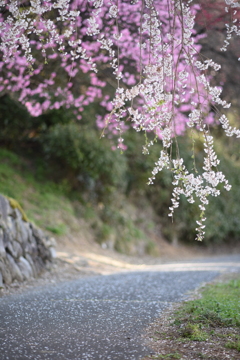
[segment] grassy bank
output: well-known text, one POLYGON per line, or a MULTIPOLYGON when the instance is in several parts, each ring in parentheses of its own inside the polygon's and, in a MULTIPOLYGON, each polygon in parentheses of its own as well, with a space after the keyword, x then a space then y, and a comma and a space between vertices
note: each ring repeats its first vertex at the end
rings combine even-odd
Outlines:
POLYGON ((64 186, 64 184, 59 184, 49 181, 39 180, 35 173, 35 169, 27 161, 15 154, 2 148, 0 151, 0 193, 9 197, 16 199, 25 210, 29 219, 37 225, 56 234, 63 234, 71 224, 67 225, 68 222, 73 215, 74 217, 74 209, 70 201, 67 196, 67 190, 64 186), (55 216, 53 213, 59 213, 55 216))
POLYGON ((36 163, 31 159, 22 157, 17 154, 7 150, 0 148, 0 193, 18 201, 26 213, 28 219, 57 238, 59 236, 75 236, 80 238, 80 236, 90 239, 99 243, 105 248, 109 247, 121 252, 129 254, 141 254, 145 253, 153 255, 159 253, 156 244, 152 238, 155 233, 155 226, 153 213, 147 202, 143 203, 144 211, 140 210, 120 192, 115 191, 114 196, 114 202, 108 202, 92 200, 86 196, 84 191, 73 191, 66 180, 57 182, 51 181, 47 175, 47 169, 36 163))
POLYGON ((235 274, 234 279, 227 282, 221 282, 208 285, 202 290, 197 299, 183 303, 177 309, 173 310, 149 328, 148 335, 152 346, 156 353, 149 357, 147 357, 143 360, 158 359, 165 359, 174 360, 178 359, 197 360, 203 359, 214 360, 224 360, 228 359, 235 360, 240 359, 240 276, 235 274))

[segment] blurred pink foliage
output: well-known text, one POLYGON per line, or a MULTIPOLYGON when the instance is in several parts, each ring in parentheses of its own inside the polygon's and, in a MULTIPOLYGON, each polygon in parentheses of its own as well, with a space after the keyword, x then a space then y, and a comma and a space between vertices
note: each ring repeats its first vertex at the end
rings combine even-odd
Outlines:
MULTIPOLYGON (((75 0, 70 3, 69 9, 73 11, 80 10, 80 14, 76 17, 75 22, 77 29, 71 36, 69 40, 74 43, 80 39, 82 48, 86 51, 87 56, 72 59, 71 52, 58 52, 58 45, 57 41, 46 42, 43 34, 38 37, 31 36, 30 43, 33 57, 32 64, 33 69, 29 69, 29 63, 21 47, 15 49, 13 56, 0 62, 1 73, 0 80, 0 93, 10 93, 24 105, 32 116, 38 116, 44 112, 62 107, 75 108, 78 112, 76 116, 80 119, 85 106, 97 101, 110 113, 113 108, 112 100, 114 93, 111 89, 107 95, 104 89, 109 78, 114 83, 114 79, 109 68, 109 64, 112 60, 107 50, 102 49, 98 34, 91 37, 87 35, 89 26, 88 21, 94 6, 85 0, 75 0), (88 61, 89 57, 100 68, 99 73, 91 72, 91 65, 88 61), (46 65, 44 56, 46 56, 46 65)), ((128 88, 137 84, 140 80, 139 76, 140 68, 147 65, 151 56, 152 49, 146 47, 141 49, 139 45, 140 39, 139 29, 142 21, 141 8, 141 1, 134 4, 123 1, 119 2, 118 20, 109 16, 109 1, 105 0, 96 19, 101 34, 112 40, 114 49, 119 48, 119 63, 118 72, 122 72, 121 86, 128 88), (121 39, 115 39, 115 35, 121 28, 121 39)), ((184 133, 188 119, 189 112, 193 107, 192 103, 198 103, 196 92, 191 95, 189 90, 192 85, 188 80, 185 99, 175 106, 176 118, 174 130, 177 135, 184 133)), ((168 0, 163 0, 155 3, 161 25, 162 38, 160 43, 171 43, 170 35, 172 24, 169 17, 168 0)), ((191 66, 187 66, 181 53, 181 47, 176 44, 173 50, 174 61, 178 72, 189 72, 192 80, 194 76, 191 66)), ((107 120, 108 115, 101 117, 97 115, 97 125, 103 129, 108 122, 107 132, 117 133, 114 116, 107 120)), ((176 39, 181 39, 182 33, 180 21, 177 21, 174 30, 176 39)), ((174 85, 170 76, 163 91, 172 92, 174 85)), ((171 103, 157 106, 154 112, 160 112, 164 106, 166 112, 171 110, 171 103)), ((146 101, 140 95, 134 105, 139 110, 146 101)), ((200 51, 200 47, 197 43, 198 39, 193 29, 193 38, 196 51, 200 51)), ((39 29, 46 29, 39 16, 36 25, 39 29)), ((209 104, 206 96, 201 100, 207 112, 209 104)), ((208 124, 213 121, 213 117, 210 112, 205 119, 208 124)), ((67 40, 62 37, 66 51, 70 49, 67 40)), ((172 50, 170 46, 163 56, 169 56, 172 50)), ((121 131, 125 131, 129 126, 121 123, 121 131)), ((147 121, 151 122, 152 118, 157 115, 150 113, 147 121)), ((147 103, 148 108, 155 107, 155 103, 147 103)), ((156 129, 157 134, 161 137, 161 129, 156 129)), ((147 33, 143 31, 142 37, 147 39, 147 33)), ((192 10, 194 15, 197 10, 196 5, 192 10)), ((150 64, 154 65, 155 61, 153 57, 150 64)), ((63 25, 67 26, 69 20, 67 19, 63 25)), ((6 20, 1 13, 1 21, 6 20)), ((117 87, 116 80, 113 86, 117 87)), ((5 38, 6 34, 0 34, 5 38)), ((205 92, 201 89, 203 96, 205 92)))

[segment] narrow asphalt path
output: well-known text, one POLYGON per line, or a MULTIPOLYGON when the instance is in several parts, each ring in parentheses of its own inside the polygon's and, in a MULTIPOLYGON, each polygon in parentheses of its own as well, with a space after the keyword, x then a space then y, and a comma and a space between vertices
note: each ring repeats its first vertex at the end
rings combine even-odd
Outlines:
POLYGON ((50 286, 38 288, 27 291, 22 294, 8 296, 0 299, 0 360, 22 360, 26 359, 43 360, 138 360, 152 351, 145 346, 141 335, 146 327, 158 317, 162 311, 173 302, 181 301, 187 298, 189 292, 195 289, 204 282, 212 281, 220 272, 240 272, 240 256, 213 258, 202 261, 185 262, 147 267, 140 271, 134 271, 105 276, 96 276, 50 286))

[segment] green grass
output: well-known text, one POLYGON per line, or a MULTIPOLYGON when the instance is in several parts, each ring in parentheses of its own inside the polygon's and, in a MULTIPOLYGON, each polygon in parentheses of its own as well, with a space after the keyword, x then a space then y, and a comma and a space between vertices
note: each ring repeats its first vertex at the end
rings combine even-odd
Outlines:
POLYGON ((202 298, 194 301, 186 302, 178 314, 176 319, 176 323, 180 323, 183 319, 185 317, 189 318, 193 324, 201 324, 212 328, 217 327, 226 327, 233 326, 240 327, 240 278, 226 283, 221 283, 207 286, 202 293, 202 298))
MULTIPOLYGON (((184 303, 181 307, 175 314, 175 320, 174 325, 178 325, 180 339, 184 340, 205 341, 211 337, 216 338, 218 335, 215 331, 215 329, 230 329, 233 333, 232 335, 229 331, 225 336, 226 340, 225 347, 230 349, 234 349, 240 352, 240 337, 235 335, 233 330, 240 328, 240 277, 237 278, 226 283, 219 283, 212 285, 212 284, 205 287, 201 294, 202 298, 184 303), (231 341, 228 340, 232 337, 231 341)), ((220 333, 218 338, 224 338, 220 333)))
POLYGON ((208 336, 208 334, 204 331, 201 329, 201 325, 199 324, 194 324, 190 322, 186 324, 181 331, 181 335, 184 339, 185 338, 195 341, 203 341, 207 340, 208 336))
POLYGON ((227 347, 225 348, 233 349, 238 350, 236 351, 240 352, 240 341, 235 341, 237 342, 229 341, 231 342, 227 342, 225 346, 227 347))
POLYGON ((172 320, 168 323, 163 319, 163 325, 160 318, 154 325, 153 329, 148 336, 159 343, 154 344, 153 349, 159 353, 147 356, 143 359, 167 359, 171 360, 184 359, 223 359, 227 358, 235 359, 239 359, 240 347, 240 274, 230 274, 229 277, 233 280, 227 281, 225 276, 224 282, 220 279, 213 284, 209 284, 201 289, 200 298, 193 300, 184 302, 178 305, 176 310, 172 311, 168 320, 172 320), (200 344, 193 343, 200 342, 200 344))
POLYGON ((50 226, 46 226, 46 229, 54 234, 59 235, 65 235, 67 230, 67 228, 65 224, 58 224, 60 225, 50 226))
POLYGON ((67 230, 67 226, 62 224, 68 222, 69 218, 74 215, 74 208, 65 190, 66 186, 59 185, 53 182, 41 179, 41 180, 35 178, 32 168, 27 162, 27 161, 18 156, 18 155, 4 149, 0 149, 0 193, 17 200, 26 212, 28 218, 37 225, 56 234, 64 234, 67 230))

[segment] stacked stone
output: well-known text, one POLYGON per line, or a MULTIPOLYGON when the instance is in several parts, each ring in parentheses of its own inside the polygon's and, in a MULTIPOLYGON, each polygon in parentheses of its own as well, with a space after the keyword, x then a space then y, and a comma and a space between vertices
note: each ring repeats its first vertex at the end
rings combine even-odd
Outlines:
POLYGON ((55 240, 47 236, 38 228, 23 219, 23 216, 19 209, 11 207, 9 200, 0 194, 0 287, 3 287, 3 284, 10 284, 15 280, 21 282, 32 277, 37 277, 52 261, 55 256, 55 240))

